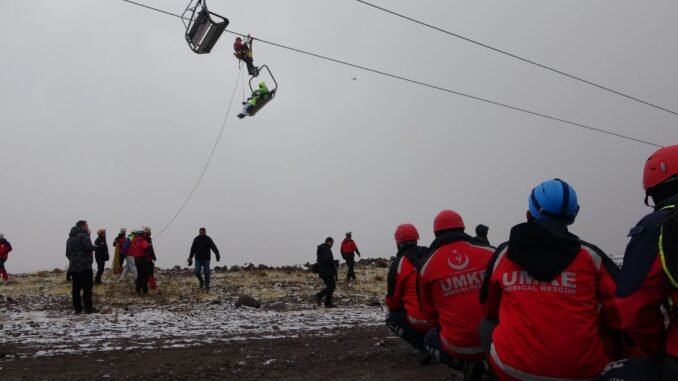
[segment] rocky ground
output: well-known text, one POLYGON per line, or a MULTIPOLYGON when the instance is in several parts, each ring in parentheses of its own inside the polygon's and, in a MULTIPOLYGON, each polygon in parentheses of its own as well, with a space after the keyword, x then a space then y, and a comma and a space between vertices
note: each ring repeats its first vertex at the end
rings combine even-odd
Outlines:
POLYGON ((118 282, 106 273, 103 284, 95 288, 95 305, 101 309, 101 314, 75 315, 71 312, 69 285, 61 271, 16 276, 8 283, 0 284, 0 374, 3 380, 153 379, 162 377, 169 380, 190 378, 255 380, 270 376, 287 380, 344 379, 361 380, 408 380, 414 378, 425 380, 455 379, 448 369, 439 365, 419 365, 414 352, 382 326, 385 313, 381 301, 385 291, 386 261, 375 260, 361 263, 357 269, 360 280, 354 284, 340 281, 336 294, 337 309, 318 308, 310 299, 321 286, 321 280, 302 266, 273 269, 252 266, 218 270, 213 273, 212 288, 208 294, 197 289, 197 282, 188 269, 158 270, 159 288, 145 297, 136 296, 131 281, 118 282), (246 304, 261 305, 257 309, 246 304))

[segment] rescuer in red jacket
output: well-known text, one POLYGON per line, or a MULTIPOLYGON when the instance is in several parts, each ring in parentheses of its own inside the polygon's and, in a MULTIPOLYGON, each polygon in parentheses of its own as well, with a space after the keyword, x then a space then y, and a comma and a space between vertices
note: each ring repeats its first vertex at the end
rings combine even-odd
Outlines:
MULTIPOLYGON (((429 330, 434 327, 434 323, 424 319, 420 307, 417 289, 417 272, 428 248, 418 246, 419 234, 415 226, 411 224, 403 224, 398 226, 394 234, 398 252, 395 259, 391 265, 388 273, 386 302, 389 312, 386 322, 387 327, 394 333, 409 343, 416 349, 423 349, 423 338, 429 330)), ((421 360, 426 360, 431 357, 425 355, 421 360)))
POLYGON ((649 197, 654 202, 654 211, 643 218, 629 233, 630 240, 625 253, 623 267, 618 277, 618 290, 616 296, 616 301, 624 329, 646 358, 624 360, 610 365, 604 374, 604 380, 632 380, 637 381, 653 380, 669 381, 678 380, 678 317, 676 307, 678 300, 678 219, 678 144, 662 148, 652 154, 645 164, 643 176, 643 186, 646 192, 646 205, 649 197), (669 325, 665 325, 664 309, 668 313, 669 325))
POLYGON ((347 281, 356 280, 356 276, 354 271, 355 259, 355 253, 360 257, 360 252, 355 242, 352 238, 352 232, 345 232, 345 238, 342 242, 340 249, 340 253, 346 262, 348 270, 347 273, 347 281))
POLYGON ((494 250, 490 247, 479 242, 464 232, 465 226, 461 216, 452 210, 443 210, 434 219, 434 232, 436 237, 428 251, 429 256, 420 272, 420 284, 421 306, 424 320, 437 322, 437 326, 428 333, 424 341, 425 348, 433 357, 453 368, 465 371, 470 379, 476 379, 468 374, 478 375, 482 368, 480 361, 485 358, 478 330, 482 316, 480 305, 478 299, 484 273, 494 250))
POLYGON ((489 350, 490 365, 499 380, 596 380, 610 359, 605 352, 604 332, 621 327, 614 301, 615 284, 612 276, 617 270, 614 264, 603 252, 569 232, 567 226, 573 223, 579 210, 576 193, 573 187, 560 179, 543 182, 533 189, 529 199, 529 222, 512 227, 509 242, 500 246, 487 274, 488 280, 484 309, 488 318, 498 322, 491 335, 482 334, 484 339, 491 336, 491 343, 483 343, 489 350))

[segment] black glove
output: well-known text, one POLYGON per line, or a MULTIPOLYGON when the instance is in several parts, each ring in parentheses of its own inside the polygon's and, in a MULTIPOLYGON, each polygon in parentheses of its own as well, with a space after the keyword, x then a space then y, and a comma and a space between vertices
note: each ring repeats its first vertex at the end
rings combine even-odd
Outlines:
POLYGON ((219 262, 220 261, 220 257, 218 254, 216 257, 216 261, 219 262))
POLYGON ((193 262, 192 259, 188 259, 188 265, 189 267, 192 266, 193 262))

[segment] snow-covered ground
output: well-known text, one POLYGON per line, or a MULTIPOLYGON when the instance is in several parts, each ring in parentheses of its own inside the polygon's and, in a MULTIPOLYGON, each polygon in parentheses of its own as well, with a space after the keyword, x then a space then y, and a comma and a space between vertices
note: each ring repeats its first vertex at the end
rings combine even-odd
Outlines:
POLYGON ((195 282, 191 276, 165 274, 159 292, 146 298, 137 298, 126 284, 111 283, 94 291, 103 313, 74 315, 70 307, 70 291, 60 275, 48 275, 36 279, 31 275, 14 279, 16 284, 0 286, 0 361, 20 358, 119 350, 142 350, 158 348, 177 348, 217 342, 315 335, 332 335, 338 328, 383 325, 386 310, 378 306, 367 306, 365 302, 383 295, 381 273, 371 269, 370 278, 377 277, 377 282, 365 282, 356 286, 343 284, 337 291, 341 308, 332 309, 318 308, 308 297, 318 289, 317 275, 304 273, 294 274, 272 271, 265 276, 256 276, 246 273, 219 274, 215 277, 221 285, 208 295, 192 290, 195 282), (261 309, 234 306, 237 294, 251 293, 265 303, 261 309))
POLYGON ((115 311, 109 314, 75 315, 56 314, 44 311, 10 312, 1 323, 0 343, 13 344, 23 350, 14 356, 25 357, 98 351, 154 348, 181 347, 221 341, 286 337, 312 333, 319 334, 337 328, 383 324, 384 312, 380 307, 359 307, 328 309, 310 309, 306 311, 279 312, 248 308, 237 308, 230 304, 194 305, 191 311, 185 306, 169 306, 148 310, 115 311))

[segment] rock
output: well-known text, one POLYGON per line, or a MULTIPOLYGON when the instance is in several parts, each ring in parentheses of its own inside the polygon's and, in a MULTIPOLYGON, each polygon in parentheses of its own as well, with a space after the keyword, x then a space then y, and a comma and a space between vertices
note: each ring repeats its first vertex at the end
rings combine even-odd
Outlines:
POLYGON ((259 270, 268 270, 270 269, 269 266, 267 266, 263 264, 259 264, 257 268, 259 270))
POLYGON ((240 307, 244 306, 256 308, 260 308, 262 304, 261 302, 254 298, 248 295, 240 295, 236 302, 235 303, 235 307, 240 307))
POLYGON ((235 265, 230 268, 231 273, 232 272, 237 272, 241 271, 241 268, 239 266, 235 265))
POLYGON ((177 273, 182 271, 182 267, 178 265, 177 265, 172 268, 172 272, 177 272, 177 273))
POLYGON ((64 270, 56 268, 51 272, 54 274, 63 274, 64 272, 64 270))
POLYGON ((256 267, 254 264, 248 263, 250 264, 246 264, 243 266, 243 270, 250 271, 251 271, 257 268, 256 267))
POLYGON ((374 263, 376 267, 381 268, 388 268, 389 266, 389 264, 387 260, 380 258, 374 262, 374 263))
POLYGON ((366 301, 365 305, 371 307, 381 307, 381 301, 377 298, 371 298, 366 301))
POLYGON ((220 299, 219 301, 218 299, 217 300, 213 300, 213 301, 209 303, 212 305, 220 305, 222 303, 220 299))

